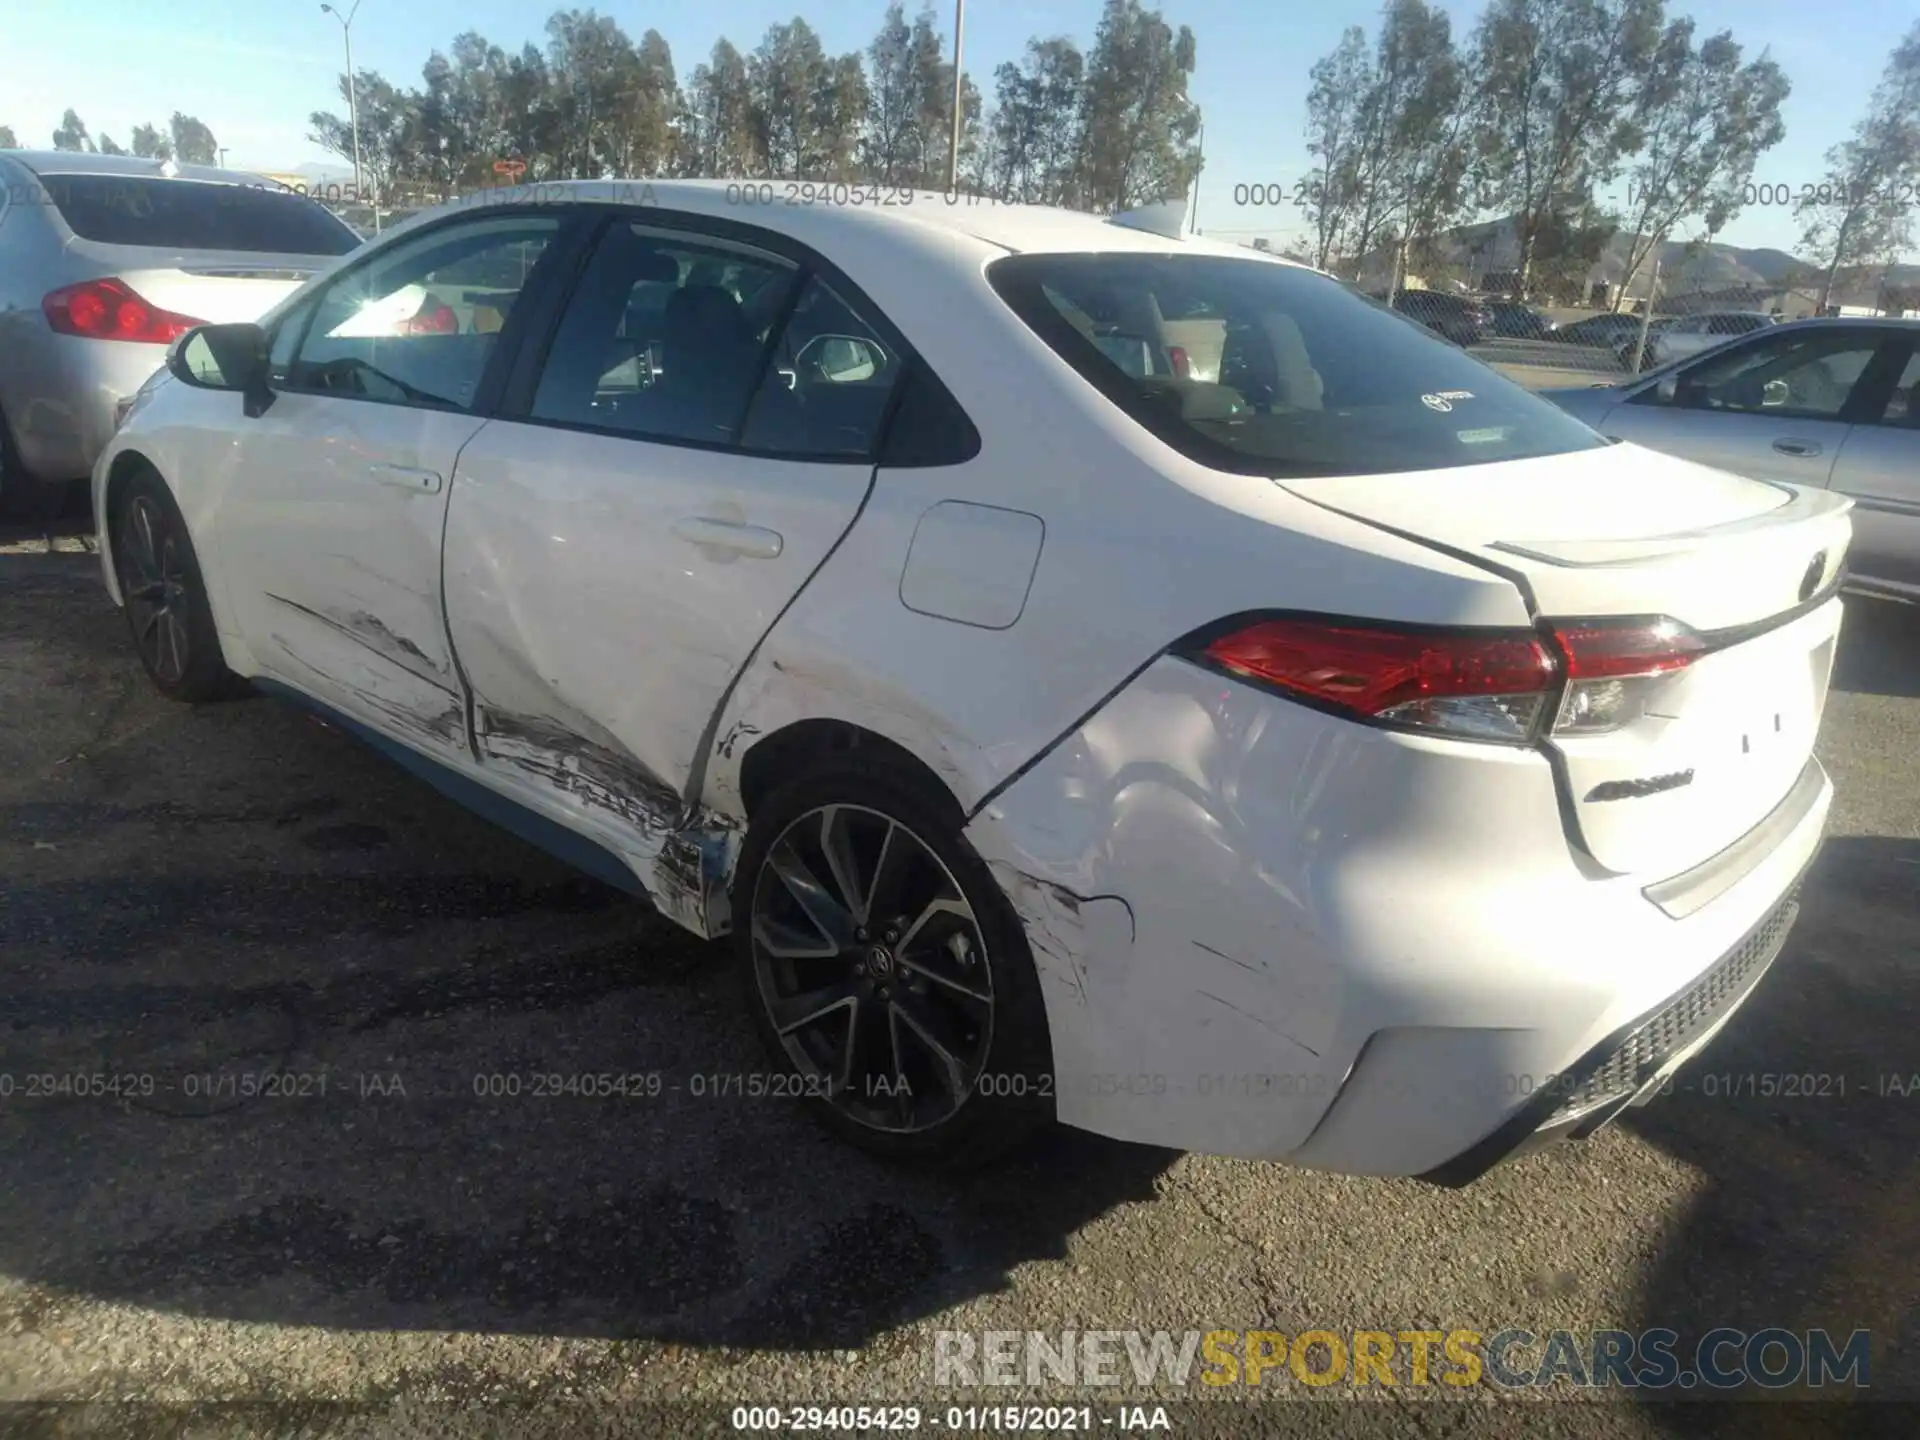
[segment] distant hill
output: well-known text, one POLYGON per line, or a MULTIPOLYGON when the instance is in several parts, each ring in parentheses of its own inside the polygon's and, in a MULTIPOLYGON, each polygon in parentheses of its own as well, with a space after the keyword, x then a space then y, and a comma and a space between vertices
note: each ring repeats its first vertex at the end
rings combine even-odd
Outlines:
MULTIPOLYGON (((1717 242, 1695 244, 1668 241, 1661 250, 1662 288, 1667 292, 1818 285, 1822 267, 1773 247, 1745 248, 1717 242)), ((1474 273, 1518 269, 1519 256, 1516 216, 1456 228, 1445 234, 1443 253, 1450 266, 1474 273)), ((1613 234, 1587 276, 1588 282, 1626 283, 1633 236, 1624 231, 1613 234)), ((1882 282, 1897 285, 1920 284, 1920 265, 1903 264, 1842 276, 1843 288, 1876 287, 1882 282)), ((1385 247, 1368 256, 1365 272, 1391 268, 1392 249, 1385 247)), ((1638 283, 1628 293, 1638 293, 1638 283)))

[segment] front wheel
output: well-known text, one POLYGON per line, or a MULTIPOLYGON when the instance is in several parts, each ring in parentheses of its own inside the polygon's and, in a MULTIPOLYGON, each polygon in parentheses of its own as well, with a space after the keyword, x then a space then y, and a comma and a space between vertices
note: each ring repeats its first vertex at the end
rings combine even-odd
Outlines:
POLYGON ((1044 1006, 1021 924, 983 862, 961 836, 957 809, 887 768, 838 768, 791 783, 766 800, 749 829, 733 888, 733 925, 749 1008, 770 1054, 825 1124, 862 1147, 887 1156, 950 1165, 978 1164, 1053 1116, 1053 1069, 1044 1006))
POLYGON ((232 691, 236 682, 224 663, 202 573, 185 522, 163 481, 149 470, 133 477, 117 501, 112 523, 113 558, 127 618, 138 656, 156 688, 170 698, 191 703, 216 699, 232 691))

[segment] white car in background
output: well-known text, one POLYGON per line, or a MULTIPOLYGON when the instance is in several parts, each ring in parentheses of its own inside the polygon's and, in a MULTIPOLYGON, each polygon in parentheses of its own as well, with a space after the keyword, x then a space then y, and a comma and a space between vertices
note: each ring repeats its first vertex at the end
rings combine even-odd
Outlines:
POLYGON ((1602 438, 1444 342, 1310 269, 1129 220, 943 202, 740 212, 722 183, 679 182, 634 207, 611 184, 417 217, 252 325, 211 326, 185 337, 94 470, 105 579, 160 690, 201 701, 242 680, 324 711, 460 799, 732 948, 780 1083, 846 1136, 891 1156, 972 1159, 1049 1118, 1134 1141, 1460 1184, 1541 1137, 1587 1134, 1652 1093, 1726 1021, 1780 952, 1832 795, 1813 749, 1840 620, 1848 502, 1824 491, 1737 478, 1602 438), (445 297, 456 326, 360 334, 353 317, 414 285, 445 297), (1218 325, 1208 380, 1167 362, 1156 314, 1218 325), (482 330, 466 290, 484 280, 500 327, 482 330))

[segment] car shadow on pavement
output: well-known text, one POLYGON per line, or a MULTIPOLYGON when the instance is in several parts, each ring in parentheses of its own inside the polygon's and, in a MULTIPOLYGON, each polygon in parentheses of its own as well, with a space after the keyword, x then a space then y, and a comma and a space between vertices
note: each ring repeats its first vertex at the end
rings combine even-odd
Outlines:
POLYGON ((1920 605, 1874 596, 1851 594, 1846 596, 1846 613, 1831 682, 1834 688, 1843 692, 1904 698, 1920 697, 1920 605))
POLYGON ((5 943, 111 953, 96 983, 26 986, 4 1022, 15 1091, 0 1129, 11 1194, 0 1232, 0 1270, 42 1288, 224 1318, 357 1329, 465 1330, 628 1338, 781 1350, 860 1347, 888 1328, 1005 1285, 1014 1265, 1064 1257, 1074 1232, 1119 1205, 1149 1199, 1173 1154, 1056 1130, 990 1170, 950 1178, 879 1163, 818 1132, 789 1099, 749 1096, 732 1077, 767 1073, 710 946, 646 943, 607 931, 658 931, 653 915, 588 880, 495 874, 334 881, 321 909, 302 885, 264 872, 114 895, 112 885, 22 887, 4 925, 5 943), (350 944, 405 945, 409 929, 459 917, 482 924, 583 923, 591 937, 529 956, 482 943, 410 971, 357 964, 329 978, 302 964, 206 986, 190 976, 207 915, 219 913, 224 939, 286 954, 315 921, 350 944), (62 1076, 152 1079, 153 1088, 118 1098, 64 1093, 62 1076), (568 1093, 572 1077, 634 1085, 628 1097, 568 1093), (31 1075, 51 1094, 22 1095, 31 1075))
MULTIPOLYGON (((1819 1407, 1739 1405, 1740 1433, 1753 1436, 1911 1434, 1920 1388, 1920 944, 1920 840, 1837 836, 1829 841, 1803 888, 1803 912, 1785 952, 1728 1028, 1679 1075, 1675 1090, 1621 1122, 1641 1137, 1696 1170, 1704 1183, 1689 1208, 1668 1225, 1646 1272, 1638 1323, 1678 1331, 1683 1361, 1708 1330, 1825 1329, 1840 1350, 1856 1329, 1871 1332, 1869 1388, 1786 1389, 1775 1397, 1825 1401, 1819 1407)), ((1720 1433, 1721 1411, 1683 1404, 1665 1411, 1675 1434, 1720 1433)))
POLYGON ((122 628, 80 556, 7 591, 46 616, 0 623, 32 629, 26 679, 62 687, 48 714, 0 749, 0 980, 0 1334, 51 1333, 74 1304, 107 1301, 222 1319, 366 1330, 592 1337, 746 1349, 853 1349, 901 1323, 1005 1287, 1014 1266, 1064 1257, 1076 1231, 1121 1206, 1152 1200, 1173 1154, 1058 1130, 983 1173, 947 1177, 883 1164, 826 1135, 787 1097, 756 1092, 770 1069, 741 1005, 728 955, 466 813, 348 737, 270 701, 193 709, 160 702, 128 673, 122 628))

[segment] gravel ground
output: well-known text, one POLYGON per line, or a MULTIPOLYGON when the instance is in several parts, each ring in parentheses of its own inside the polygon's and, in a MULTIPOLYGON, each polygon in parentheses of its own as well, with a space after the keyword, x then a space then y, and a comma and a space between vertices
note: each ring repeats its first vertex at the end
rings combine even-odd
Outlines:
MULTIPOLYGON (((188 710, 150 692, 86 554, 37 554, 16 535, 0 551, 0 1065, 17 1083, 0 1116, 0 1433, 474 1433, 687 1432, 720 1412, 660 1403, 933 1401, 935 1330, 1626 1327, 1871 1330, 1873 1397, 1920 1395, 1920 1098, 1870 1093, 1881 1076, 1920 1073, 1915 937, 1920 931, 1920 610, 1854 602, 1822 744, 1840 799, 1798 930, 1764 986, 1674 1094, 1594 1138, 1515 1162, 1465 1191, 1320 1175, 1053 1134, 1005 1168, 955 1181, 899 1172, 839 1148, 784 1100, 694 1098, 690 1076, 762 1068, 720 952, 469 816, 342 734, 263 699, 188 710), (654 1074, 682 1087, 651 1098, 482 1096, 486 1078, 537 1072, 654 1074), (1709 1096, 1705 1074, 1843 1075, 1845 1097, 1709 1096), (155 1077, 146 1095, 27 1098, 24 1076, 77 1071, 155 1077)), ((1693 1407, 1490 1405, 1401 1388, 1346 1403, 1170 1410, 1175 1432, 1493 1434, 1519 1423, 1628 1435, 1915 1433, 1905 1405, 1693 1407)))

